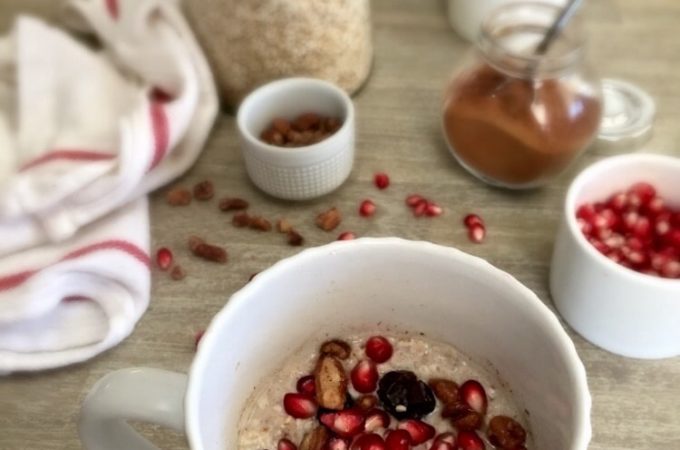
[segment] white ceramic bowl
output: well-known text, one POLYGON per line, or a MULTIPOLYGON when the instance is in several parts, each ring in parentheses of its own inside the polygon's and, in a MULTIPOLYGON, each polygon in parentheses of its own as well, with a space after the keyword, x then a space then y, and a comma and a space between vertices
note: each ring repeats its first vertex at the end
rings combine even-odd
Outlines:
POLYGON ((376 331, 377 324, 425 334, 430 338, 452 344, 479 362, 490 362, 511 388, 518 401, 528 412, 537 450, 586 450, 590 439, 590 400, 585 371, 572 342, 553 313, 529 290, 511 276, 480 259, 454 249, 423 242, 413 242, 394 238, 342 241, 304 251, 262 272, 232 297, 206 330, 187 380, 149 370, 116 372, 99 381, 83 407, 80 431, 86 448, 137 450, 115 425, 128 417, 151 420, 173 426, 184 425, 192 450, 237 449, 237 425, 244 406, 255 385, 277 369, 305 343, 323 333, 340 337, 350 329, 363 328, 376 331), (96 445, 117 438, 117 445, 96 445))
POLYGON ((661 196, 673 207, 680 208, 680 158, 648 154, 628 154, 602 160, 589 167, 576 177, 568 191, 564 207, 564 215, 556 240, 550 275, 550 287, 554 303, 562 316, 578 333, 596 345, 616 354, 639 358, 662 358, 680 355, 680 280, 668 279, 642 274, 619 265, 597 251, 584 237, 577 224, 576 209, 584 203, 606 200, 613 193, 625 190, 637 181, 645 181, 654 185, 661 196))
POLYGON ((355 126, 354 106, 351 100, 343 90, 328 82, 309 78, 288 78, 269 83, 252 92, 240 105, 237 116, 237 125, 247 172, 255 185, 272 196, 289 200, 305 200, 321 196, 338 188, 348 177, 352 169, 354 158, 355 126), (282 148, 265 143, 259 137, 275 118, 282 117, 291 120, 307 111, 338 118, 343 122, 342 128, 326 139, 313 145, 296 148, 282 148))

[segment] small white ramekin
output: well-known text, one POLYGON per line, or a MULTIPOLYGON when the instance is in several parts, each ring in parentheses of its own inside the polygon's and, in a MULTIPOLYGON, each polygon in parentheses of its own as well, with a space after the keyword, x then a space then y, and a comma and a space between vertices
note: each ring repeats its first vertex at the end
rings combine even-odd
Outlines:
POLYGON ((348 95, 341 89, 330 83, 321 80, 306 78, 288 78, 269 83, 252 92, 242 103, 237 113, 237 125, 240 136, 241 147, 248 174, 255 185, 272 196, 288 200, 304 200, 319 197, 336 189, 347 179, 352 169, 354 158, 355 126, 354 106, 348 95), (335 117, 342 121, 341 129, 326 139, 313 145, 296 148, 279 147, 267 144, 258 137, 277 117, 292 119, 310 111, 324 116, 335 117))
POLYGON ((659 194, 674 208, 680 207, 680 159, 668 156, 645 154, 628 154, 604 159, 587 168, 574 179, 567 193, 564 209, 564 215, 556 240, 550 274, 550 289, 555 305, 565 320, 580 334, 595 345, 614 353, 629 357, 650 359, 680 356, 680 280, 667 279, 635 272, 616 263, 598 252, 584 237, 577 224, 576 209, 584 203, 606 200, 613 193, 625 190, 637 181, 646 181, 655 186, 659 194))

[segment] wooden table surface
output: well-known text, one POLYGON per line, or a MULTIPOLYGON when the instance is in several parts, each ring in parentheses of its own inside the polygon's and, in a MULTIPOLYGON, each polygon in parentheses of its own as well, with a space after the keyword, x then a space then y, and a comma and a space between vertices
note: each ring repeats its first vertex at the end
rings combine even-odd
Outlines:
MULTIPOLYGON (((249 198, 253 210, 274 219, 285 215, 306 237, 308 247, 331 242, 337 233, 327 234, 315 228, 313 218, 317 212, 336 204, 347 217, 342 226, 362 236, 397 236, 453 246, 482 257, 517 277, 552 307, 547 287, 548 267, 562 200, 567 185, 580 168, 615 151, 594 147, 565 174, 544 189, 517 193, 488 188, 464 172, 446 151, 438 126, 441 93, 452 68, 468 48, 448 27, 443 0, 373 0, 375 64, 370 81, 355 99, 358 118, 357 159, 351 178, 341 189, 322 199, 305 203, 286 203, 264 196, 249 183, 239 151, 233 116, 222 115, 198 164, 177 183, 189 186, 206 178, 214 182, 219 193, 249 198), (434 220, 414 219, 402 204, 405 196, 414 191, 432 197, 446 208, 443 216, 434 220), (484 215, 488 226, 488 240, 481 246, 469 242, 459 220, 470 211, 484 215), (378 203, 379 213, 372 220, 360 219, 355 212, 359 201, 370 196, 378 203), (388 171, 394 183, 386 192, 377 192, 370 182, 375 171, 388 171)), ((40 374, 11 376, 0 380, 0 450, 80 449, 76 428, 80 403, 94 382, 109 371, 132 366, 149 366, 186 372, 194 356, 193 336, 253 274, 301 250, 286 246, 278 233, 261 233, 233 228, 214 204, 195 203, 186 208, 170 209, 160 192, 151 196, 152 245, 176 248, 176 256, 189 272, 185 281, 171 281, 165 273, 153 272, 152 304, 132 335, 120 346, 84 364, 40 374), (194 261, 185 249, 188 235, 200 234, 226 246, 232 258, 226 267, 194 261)), ((677 26, 680 22, 680 2, 673 0, 598 0, 587 5, 592 58, 602 76, 627 79, 647 90, 657 101, 658 112, 653 139, 642 150, 677 155, 680 144, 680 45, 677 26)), ((593 450, 680 449, 680 358, 655 361, 625 359, 602 351, 570 331, 587 369, 593 400, 593 450)), ((57 2, 50 0, 0 0, 0 30, 6 30, 15 14, 28 11, 59 21, 57 2)), ((183 449, 187 447, 181 435, 151 427, 142 428, 163 449, 183 449)))

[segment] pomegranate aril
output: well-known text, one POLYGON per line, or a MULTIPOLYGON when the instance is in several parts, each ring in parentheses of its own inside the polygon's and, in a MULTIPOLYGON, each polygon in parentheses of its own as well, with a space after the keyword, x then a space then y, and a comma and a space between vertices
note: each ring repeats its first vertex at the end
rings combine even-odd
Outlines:
POLYGON ((656 195, 656 190, 651 184, 644 182, 639 182, 632 185, 628 191, 631 197, 636 196, 639 200, 641 204, 646 204, 650 202, 656 195))
POLYGON ((649 237, 652 231, 651 222, 647 217, 639 217, 637 221, 633 227, 632 226, 631 232, 636 236, 643 239, 649 237))
POLYGON ((484 223, 480 216, 476 214, 469 214, 464 217, 463 222, 466 227, 480 226, 484 226, 484 223))
POLYGON ((443 442, 449 443, 455 447, 456 445, 456 437, 453 433, 449 432, 446 432, 439 435, 435 437, 434 443, 443 442))
POLYGON ((665 203, 661 197, 655 197, 649 201, 644 210, 649 214, 653 215, 657 215, 665 211, 665 203))
POLYGON ((283 438, 281 439, 280 439, 277 445, 277 450, 297 450, 297 446, 291 441, 289 439, 283 438))
POLYGON ((475 411, 483 415, 486 413, 488 402, 485 390, 479 382, 475 380, 468 380, 461 385, 459 389, 460 396, 463 401, 475 411))
POLYGON ((667 234, 671 229, 671 218, 670 213, 663 213, 658 215, 655 219, 654 228, 654 232, 659 236, 663 236, 667 234))
POLYGON ((367 433, 369 434, 364 434, 358 437, 352 445, 351 450, 386 450, 387 448, 385 443, 383 439, 380 435, 373 433, 367 433))
POLYGON ((636 237, 631 237, 626 240, 626 244, 631 250, 638 251, 645 249, 645 245, 642 240, 636 237))
POLYGON ((365 413, 365 423, 364 428, 366 432, 371 432, 382 429, 388 429, 390 422, 390 416, 384 411, 378 408, 374 408, 365 413))
POLYGON ((593 230, 593 227, 591 223, 583 219, 579 218, 578 217, 577 222, 578 226, 582 233, 587 236, 591 234, 593 230))
POLYGON ((342 437, 350 438, 355 436, 362 432, 364 428, 365 419, 363 414, 360 410, 354 409, 348 409, 340 411, 324 413, 319 417, 319 421, 333 432, 342 437))
POLYGON ((412 194, 407 197, 405 201, 407 206, 413 208, 422 203, 426 201, 422 196, 416 194, 412 194))
POLYGON ((420 217, 426 214, 428 204, 427 201, 423 200, 423 201, 416 205, 413 209, 413 215, 416 217, 420 217))
POLYGON ((160 269, 164 271, 169 269, 172 265, 173 261, 173 256, 172 251, 165 247, 163 247, 157 250, 156 257, 156 261, 157 265, 160 269))
POLYGON ((676 250, 680 251, 680 229, 675 229, 671 231, 670 231, 666 237, 665 239, 669 245, 673 246, 676 250))
POLYGON ((680 278, 680 262, 678 261, 671 260, 666 262, 661 266, 660 271, 661 276, 668 278, 680 278))
POLYGON ((387 361, 392 357, 393 351, 392 345, 388 339, 382 336, 372 336, 367 340, 365 350, 366 355, 376 363, 383 363, 387 361))
POLYGON ((468 236, 470 240, 475 243, 480 243, 484 241, 486 234, 486 230, 484 226, 480 225, 474 225, 468 229, 468 236))
POLYGON ((588 238, 588 240, 593 246, 597 250, 601 253, 604 254, 608 253, 611 249, 607 244, 598 239, 593 237, 594 238, 588 238))
POLYGON ((426 423, 416 419, 409 419, 399 423, 398 428, 407 431, 410 436, 410 441, 412 445, 419 445, 433 438, 436 431, 434 427, 426 423))
POLYGON ((485 445, 481 438, 473 431, 460 431, 457 438, 458 442, 458 448, 461 450, 485 450, 485 445))
POLYGON ((631 211, 624 213, 622 217, 624 228, 628 231, 632 231, 640 217, 638 213, 634 211, 631 211))
POLYGON ((390 430, 386 436, 386 446, 387 450, 410 450, 411 446, 410 444, 411 440, 410 434, 405 430, 399 429, 394 430, 390 430))
POLYGON ((316 390, 315 379, 313 375, 309 375, 301 377, 297 382, 296 388, 299 393, 313 398, 316 394, 316 390))
POLYGON ((589 222, 592 222, 597 212, 595 208, 592 204, 587 203, 583 205, 578 208, 576 214, 577 218, 580 218, 589 222))
POLYGON ((626 209, 629 203, 628 195, 625 193, 617 193, 611 197, 607 203, 609 207, 616 211, 620 212, 626 209))
POLYGON ((363 217, 369 217, 374 215, 376 210, 376 206, 374 202, 370 200, 363 200, 359 207, 359 214, 363 217))
POLYGON ((425 214, 430 217, 434 217, 438 216, 442 214, 443 210, 440 206, 435 203, 431 202, 430 202, 426 204, 425 214))
POLYGON ((372 360, 364 359, 358 362, 352 370, 350 375, 353 387, 360 393, 369 393, 375 391, 378 381, 379 376, 376 365, 372 360))
POLYGON ((328 442, 324 450, 349 450, 349 443, 345 439, 338 437, 332 437, 328 442))
POLYGON ((430 450, 456 450, 456 448, 454 445, 444 441, 435 441, 430 448, 430 450))
POLYGON ((298 393, 287 393, 284 397, 283 402, 286 413, 295 418, 302 419, 306 419, 314 416, 318 409, 316 402, 308 396, 298 393))
POLYGON ((612 233, 612 235, 605 239, 602 243, 611 249, 615 248, 619 248, 625 245, 626 243, 626 239, 621 235, 617 233, 612 233))
POLYGON ((356 237, 355 233, 348 231, 342 233, 338 236, 337 240, 352 240, 356 239, 356 237))
POLYGON ((375 184, 377 188, 382 190, 387 188, 390 184, 390 180, 389 176, 385 173, 381 172, 374 174, 374 184, 375 184))

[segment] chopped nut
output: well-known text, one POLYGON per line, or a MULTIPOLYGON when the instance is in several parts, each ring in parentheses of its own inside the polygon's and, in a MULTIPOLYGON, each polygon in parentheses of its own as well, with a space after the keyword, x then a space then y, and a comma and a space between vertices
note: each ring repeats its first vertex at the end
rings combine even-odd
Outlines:
POLYGON ((219 205, 219 209, 225 212, 235 210, 243 210, 248 208, 249 204, 246 200, 239 198, 231 198, 227 197, 220 200, 219 205))
POLYGON ((347 360, 351 354, 351 346, 346 342, 338 339, 334 339, 324 342, 320 347, 320 353, 323 355, 330 355, 336 357, 341 360, 347 360))
POLYGON ((255 217, 251 217, 249 227, 256 230, 261 231, 270 231, 272 227, 271 223, 263 217, 257 216, 253 216, 255 217))
POLYGON ((176 187, 167 192, 166 196, 166 200, 169 205, 174 206, 185 206, 191 203, 192 197, 191 193, 188 189, 181 187, 176 187))
POLYGON ((174 280, 178 281, 183 279, 186 277, 186 273, 182 267, 178 265, 175 265, 172 269, 170 273, 170 277, 174 280))
POLYGON ((188 241, 188 245, 190 250, 193 252, 195 252, 198 246, 205 243, 205 241, 201 238, 197 236, 191 236, 188 241))
POLYGON ((523 448, 526 438, 526 432, 520 424, 512 418, 505 416, 495 416, 490 421, 488 434, 490 442, 496 447, 507 450, 523 448))
POLYGON ((461 401, 446 404, 442 410, 441 417, 450 419, 452 425, 459 431, 468 431, 475 430, 481 427, 483 420, 482 416, 468 405, 461 401))
POLYGON ((347 376, 341 362, 333 356, 329 355, 321 355, 317 363, 314 373, 316 389, 317 402, 321 407, 334 410, 343 410, 345 403, 348 383, 347 376))
POLYGON ((451 380, 439 378, 430 379, 428 383, 437 398, 445 405, 456 403, 460 400, 459 388, 458 384, 451 380))
POLYGON ((375 407, 378 403, 378 399, 375 395, 369 394, 365 394, 357 398, 355 403, 359 409, 364 410, 362 411, 367 411, 375 407))
POLYGON ((291 124, 292 128, 296 130, 302 132, 310 130, 318 127, 321 123, 321 119, 319 115, 314 113, 305 113, 296 118, 291 124))
POLYGON ((331 231, 339 225, 341 221, 341 216, 339 210, 334 207, 329 210, 318 215, 316 219, 316 225, 320 228, 325 231, 331 231))
POLYGON ((275 118, 272 123, 272 127, 278 132, 284 135, 290 130, 291 125, 289 121, 283 118, 275 118))
POLYGON ((193 236, 189 241, 189 247, 194 255, 206 260, 223 264, 227 262, 228 255, 224 248, 206 243, 201 239, 193 236))
POLYGON ((241 228, 249 226, 251 223, 252 219, 247 213, 243 212, 242 213, 238 213, 233 216, 232 223, 235 227, 241 228))
POLYGON ((278 232, 283 233, 287 233, 293 229, 291 224, 290 223, 287 219, 283 218, 284 219, 279 219, 276 224, 277 230, 278 232))
POLYGON ((193 190, 194 198, 201 201, 206 201, 212 199, 214 195, 214 187, 212 181, 206 180, 195 185, 193 190))
POLYGON ((287 243, 292 246, 302 246, 304 243, 304 239, 302 235, 301 235, 296 231, 291 229, 287 234, 287 243))
POLYGON ((330 435, 326 427, 320 425, 308 432, 307 432, 300 443, 299 450, 323 450, 325 447, 330 437, 330 435))

